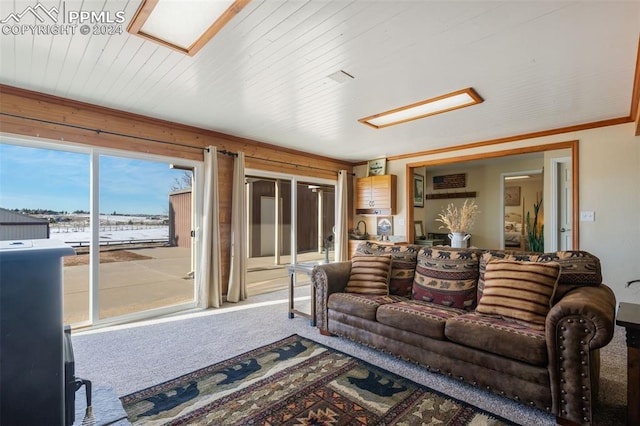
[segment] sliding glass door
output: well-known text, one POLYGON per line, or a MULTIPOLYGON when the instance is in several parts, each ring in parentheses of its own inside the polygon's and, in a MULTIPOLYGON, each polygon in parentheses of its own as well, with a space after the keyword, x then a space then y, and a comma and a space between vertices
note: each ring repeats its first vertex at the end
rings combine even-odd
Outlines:
POLYGON ((194 274, 197 266, 193 239, 198 207, 194 176, 201 164, 182 160, 178 163, 162 157, 22 140, 3 140, 0 144, 0 210, 3 220, 15 222, 12 226, 2 225, 1 239, 9 240, 48 238, 57 239, 75 248, 77 255, 64 258, 64 324, 84 325, 140 318, 196 306, 194 274))
POLYGON ((247 187, 247 244, 248 250, 247 287, 249 295, 284 289, 288 283, 288 275, 287 266, 293 263, 317 261, 325 259, 334 260, 334 247, 333 230, 335 222, 335 182, 318 179, 301 178, 258 171, 248 171, 246 179, 247 187))
POLYGON ((316 261, 321 260, 334 261, 334 245, 335 205, 335 187, 331 185, 325 185, 307 181, 298 181, 296 194, 297 198, 296 207, 297 228, 296 233, 296 244, 297 248, 296 259, 297 263, 308 261, 316 261))
POLYGON ((90 201, 90 154, 83 152, 64 151, 33 146, 24 146, 6 143, 4 139, 0 145, 0 204, 1 226, 0 239, 9 240, 53 239, 73 245, 78 255, 64 257, 63 305, 63 317, 65 324, 88 322, 90 318, 89 301, 90 277, 89 269, 90 251, 89 239, 90 235, 89 217, 90 201))
POLYGON ((99 160, 99 243, 100 247, 99 272, 99 319, 105 319, 188 303, 194 303, 194 279, 192 267, 192 201, 192 172, 171 168, 169 163, 105 155, 100 155, 99 160))

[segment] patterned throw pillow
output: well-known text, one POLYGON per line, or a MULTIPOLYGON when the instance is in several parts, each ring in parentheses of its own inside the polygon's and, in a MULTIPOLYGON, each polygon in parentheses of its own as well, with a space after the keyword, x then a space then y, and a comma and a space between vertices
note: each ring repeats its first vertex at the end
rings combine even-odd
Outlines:
POLYGON ((586 251, 563 251, 544 253, 516 252, 491 250, 484 253, 481 258, 479 268, 480 274, 479 278, 477 299, 479 304, 482 297, 484 285, 484 276, 487 263, 493 259, 499 259, 534 262, 557 262, 560 266, 560 275, 558 281, 559 288, 563 286, 570 288, 576 286, 596 286, 602 284, 602 277, 600 261, 597 257, 586 251))
POLYGON ((555 293, 560 272, 560 265, 556 262, 527 262, 507 260, 490 260, 486 266, 483 296, 476 309, 477 313, 498 316, 508 320, 514 320, 536 329, 544 329, 545 320, 550 308, 554 293, 555 293))
POLYGON ((391 255, 392 259, 391 274, 389 285, 389 294, 405 297, 411 297, 412 288, 416 266, 417 258, 417 253, 421 246, 409 245, 393 245, 393 246, 377 244, 373 242, 364 242, 359 244, 356 250, 356 255, 362 254, 373 255, 391 255))
POLYGON ((475 306, 478 275, 479 252, 470 249, 434 248, 424 247, 418 254, 418 261, 413 286, 413 299, 428 302, 459 309, 472 310, 475 306))
POLYGON ((350 277, 346 287, 345 292, 369 295, 389 295, 389 283, 391 268, 391 255, 381 256, 373 256, 362 255, 353 257, 350 277))

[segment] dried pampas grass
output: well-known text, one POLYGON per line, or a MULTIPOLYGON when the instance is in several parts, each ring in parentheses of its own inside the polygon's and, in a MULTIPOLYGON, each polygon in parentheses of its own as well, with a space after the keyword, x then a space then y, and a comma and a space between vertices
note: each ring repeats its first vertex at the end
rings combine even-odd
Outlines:
POLYGON ((435 220, 444 224, 438 228, 446 228, 451 232, 456 232, 465 233, 471 230, 475 221, 476 217, 479 212, 477 204, 473 201, 465 200, 463 205, 460 210, 452 203, 447 206, 448 207, 441 212, 435 220))

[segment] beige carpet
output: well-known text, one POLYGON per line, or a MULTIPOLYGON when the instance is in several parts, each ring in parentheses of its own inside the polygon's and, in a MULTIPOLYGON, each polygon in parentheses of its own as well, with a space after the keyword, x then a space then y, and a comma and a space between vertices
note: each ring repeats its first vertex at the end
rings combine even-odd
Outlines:
MULTIPOLYGON (((428 371, 419 366, 341 338, 323 336, 303 318, 288 319, 286 290, 253 297, 238 304, 225 304, 225 308, 180 315, 159 320, 75 333, 73 339, 77 375, 91 380, 97 385, 111 385, 119 397, 188 373, 295 334, 317 341, 429 387, 523 425, 555 425, 555 417, 485 391, 428 371)), ((595 408, 595 425, 624 425, 626 405, 626 350, 623 328, 617 327, 613 342, 602 351, 601 401, 595 408)), ((296 302, 296 308, 303 310, 308 309, 308 299, 296 302)), ((296 293, 305 297, 305 289, 299 289, 296 293)))

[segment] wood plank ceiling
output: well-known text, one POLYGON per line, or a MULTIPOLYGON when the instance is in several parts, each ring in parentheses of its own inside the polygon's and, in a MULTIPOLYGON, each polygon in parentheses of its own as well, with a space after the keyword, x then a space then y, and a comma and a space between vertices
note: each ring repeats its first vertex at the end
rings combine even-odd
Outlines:
POLYGON ((1 1, 0 83, 195 126, 339 159, 353 161, 396 155, 629 116, 639 40, 640 1, 479 1, 459 2, 439 1, 253 0, 193 58, 127 33, 126 27, 140 5, 140 0, 71 0, 39 1, 44 8, 57 7, 61 15, 70 11, 124 12, 123 34, 81 34, 77 27, 72 35, 34 35, 26 25, 42 24, 32 12, 21 16, 19 22, 9 17, 37 5, 38 1, 1 1), (360 118, 471 86, 486 100, 482 104, 377 131, 356 121, 360 118), (340 84, 327 77, 342 69, 356 78, 340 84))

